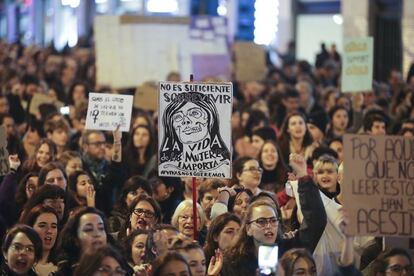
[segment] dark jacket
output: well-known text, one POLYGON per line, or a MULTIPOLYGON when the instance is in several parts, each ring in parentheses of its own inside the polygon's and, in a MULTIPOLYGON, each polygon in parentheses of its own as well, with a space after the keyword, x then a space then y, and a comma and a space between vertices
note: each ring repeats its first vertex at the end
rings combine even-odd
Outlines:
MULTIPOLYGON (((0 267, 0 276, 17 276, 19 275, 11 271, 7 265, 3 263, 0 267)), ((27 276, 36 276, 39 274, 36 274, 33 270, 29 270, 29 273, 28 271, 27 276)))
POLYGON ((4 177, 2 182, 0 186, 0 214, 6 222, 8 228, 14 225, 18 218, 21 208, 18 207, 15 200, 15 196, 17 188, 17 174, 14 172, 10 172, 4 177))

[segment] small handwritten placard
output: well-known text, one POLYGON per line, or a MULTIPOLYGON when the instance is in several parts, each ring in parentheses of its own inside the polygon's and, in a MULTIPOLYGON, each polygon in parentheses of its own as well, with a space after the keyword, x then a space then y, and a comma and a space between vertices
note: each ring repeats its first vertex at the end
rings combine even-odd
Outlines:
POLYGON ((89 93, 89 99, 87 116, 86 121, 86 129, 97 130, 103 130, 112 131, 116 129, 119 124, 120 126, 120 130, 124 132, 128 132, 130 128, 131 115, 133 102, 133 96, 127 95, 110 94, 100 93, 89 93))

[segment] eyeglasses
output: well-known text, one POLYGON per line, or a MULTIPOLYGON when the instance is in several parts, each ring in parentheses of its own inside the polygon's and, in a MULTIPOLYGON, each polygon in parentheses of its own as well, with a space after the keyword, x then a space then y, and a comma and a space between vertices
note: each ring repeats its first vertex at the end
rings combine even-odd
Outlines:
POLYGON ((138 209, 134 209, 133 212, 135 215, 139 216, 144 215, 144 217, 149 219, 154 218, 155 214, 154 212, 147 210, 139 208, 138 209))
POLYGON ((22 244, 18 243, 13 243, 11 246, 11 248, 15 251, 19 253, 24 252, 28 254, 33 254, 35 253, 35 249, 33 245, 28 245, 26 246, 22 244))
POLYGON ((268 218, 259 218, 255 220, 250 221, 249 224, 253 223, 257 224, 260 228, 263 228, 267 226, 268 225, 273 226, 271 227, 278 225, 278 219, 275 217, 272 217, 268 218))
POLYGON ((254 172, 263 173, 263 169, 259 167, 260 168, 254 167, 249 167, 251 168, 243 169, 243 171, 254 172))
POLYGON ((410 273, 413 272, 414 268, 413 265, 402 266, 397 264, 391 266, 386 269, 387 271, 391 271, 392 272, 401 274, 404 270, 406 273, 410 273))
POLYGON ((119 268, 117 268, 114 270, 108 267, 101 267, 97 269, 98 275, 105 275, 118 276, 122 276, 126 275, 126 273, 123 269, 119 268))
POLYGON ((99 141, 95 142, 89 142, 86 144, 91 145, 98 147, 106 145, 106 141, 99 141))

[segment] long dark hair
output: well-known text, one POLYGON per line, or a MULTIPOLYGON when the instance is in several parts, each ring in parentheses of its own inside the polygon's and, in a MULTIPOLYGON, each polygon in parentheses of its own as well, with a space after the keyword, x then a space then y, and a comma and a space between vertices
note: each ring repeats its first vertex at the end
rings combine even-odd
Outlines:
POLYGON ((297 116, 301 117, 303 119, 305 127, 305 133, 302 144, 303 148, 305 148, 309 146, 313 143, 312 137, 306 125, 306 121, 307 121, 306 117, 303 113, 299 112, 293 112, 286 116, 286 117, 283 123, 280 136, 279 143, 283 159, 287 164, 288 158, 289 160, 290 148, 290 139, 291 141, 290 132, 289 134, 287 130, 288 130, 289 122, 292 117, 297 116))
POLYGON ((55 144, 52 140, 46 138, 42 138, 36 147, 33 155, 28 158, 23 164, 22 167, 22 171, 26 173, 29 172, 39 172, 41 168, 38 166, 36 158, 38 152, 40 148, 43 144, 47 144, 49 148, 50 160, 48 161, 54 161, 56 157, 57 152, 57 148, 55 144))
POLYGON ((128 166, 132 167, 137 165, 139 159, 139 155, 137 149, 134 144, 134 140, 133 138, 136 131, 140 128, 146 129, 148 131, 149 135, 149 143, 145 149, 144 155, 145 159, 145 162, 148 162, 155 153, 156 147, 156 143, 154 131, 150 126, 143 125, 139 125, 134 128, 133 129, 130 133, 128 141, 124 151, 124 155, 125 159, 127 162, 128 166))
MULTIPOLYGON (((58 214, 53 208, 39 204, 30 210, 24 217, 20 219, 20 223, 33 227, 36 222, 36 221, 40 215, 47 213, 53 214, 56 218, 57 224, 59 221, 59 216, 58 214)), ((58 232, 57 237, 55 243, 49 254, 47 261, 49 262, 53 262, 54 263, 56 259, 56 251, 55 253, 58 237, 58 232)))
POLYGON ((27 183, 30 177, 38 177, 38 173, 36 172, 30 172, 26 174, 25 174, 18 184, 17 190, 15 196, 15 200, 17 205, 20 210, 28 200, 26 192, 26 189, 27 183))
POLYGON ((153 276, 162 276, 163 269, 164 269, 169 262, 175 261, 179 261, 185 264, 189 273, 190 276, 192 276, 191 271, 191 270, 187 261, 182 255, 177 252, 173 251, 170 251, 160 256, 155 259, 152 266, 153 276))
POLYGON ((211 257, 215 255, 215 250, 219 248, 219 244, 216 240, 217 238, 223 230, 226 225, 230 222, 233 221, 241 225, 241 220, 235 215, 231 213, 225 213, 218 216, 213 220, 211 221, 207 235, 204 247, 204 251, 206 256, 206 263, 208 264, 210 261, 211 257))
POLYGON ((112 238, 109 234, 108 225, 104 214, 99 210, 95 208, 91 207, 83 207, 78 210, 67 222, 60 234, 58 242, 58 247, 61 251, 60 257, 64 259, 70 263, 68 264, 74 264, 79 261, 82 252, 78 238, 78 229, 80 224, 80 220, 83 215, 88 214, 95 214, 101 217, 103 222, 107 238, 108 243, 113 242, 112 238))

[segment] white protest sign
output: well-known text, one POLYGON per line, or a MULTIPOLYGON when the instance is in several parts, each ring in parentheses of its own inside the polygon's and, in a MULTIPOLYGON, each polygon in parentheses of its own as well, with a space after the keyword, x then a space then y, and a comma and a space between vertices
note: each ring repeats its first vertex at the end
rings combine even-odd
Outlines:
POLYGON ((115 130, 118 125, 120 125, 120 130, 124 132, 129 132, 133 100, 133 96, 127 95, 96 93, 89 93, 89 99, 87 116, 86 121, 86 129, 97 130, 104 130, 111 131, 115 130))
POLYGON ((194 83, 160 82, 159 91, 159 175, 179 177, 186 176, 216 178, 231 178, 231 123, 232 101, 232 83, 194 83))
POLYGON ((341 80, 341 90, 344 92, 358 92, 370 90, 372 89, 373 68, 373 37, 364 37, 362 38, 349 38, 344 40, 341 80))

